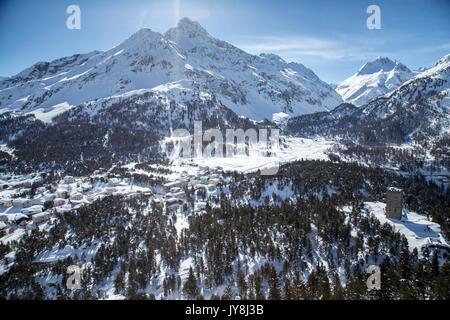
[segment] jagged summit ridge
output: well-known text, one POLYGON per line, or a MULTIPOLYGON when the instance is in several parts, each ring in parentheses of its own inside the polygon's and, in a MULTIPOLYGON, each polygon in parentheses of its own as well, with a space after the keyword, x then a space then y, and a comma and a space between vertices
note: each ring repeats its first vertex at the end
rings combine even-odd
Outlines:
POLYGON ((271 119, 272 115, 282 112, 292 116, 320 111, 330 110, 342 102, 340 96, 326 83, 320 80, 312 71, 301 64, 287 62, 275 55, 252 55, 224 41, 213 38, 199 23, 183 17, 177 25, 163 34, 147 28, 139 30, 119 45, 108 51, 76 55, 38 64, 13 77, 0 81, 0 110, 20 112, 33 112, 38 109, 46 112, 63 103, 74 106, 98 99, 102 99, 140 90, 149 90, 153 88, 170 87, 170 83, 185 80, 192 85, 188 89, 214 96, 224 105, 239 115, 258 120, 271 119))
POLYGON ((365 64, 360 69, 357 74, 360 75, 371 74, 379 72, 387 72, 391 71, 395 69, 400 70, 407 71, 411 72, 406 66, 399 62, 386 57, 379 57, 373 61, 369 62, 365 64))
POLYGON ((190 19, 186 17, 185 17, 181 19, 180 19, 176 27, 174 28, 169 29, 165 34, 166 37, 171 38, 172 33, 173 34, 185 34, 192 38, 197 37, 211 37, 209 33, 197 22, 190 19))

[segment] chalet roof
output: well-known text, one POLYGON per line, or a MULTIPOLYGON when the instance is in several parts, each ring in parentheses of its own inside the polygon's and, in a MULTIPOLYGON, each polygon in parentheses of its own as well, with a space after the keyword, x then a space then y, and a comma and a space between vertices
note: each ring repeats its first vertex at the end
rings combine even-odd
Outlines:
POLYGON ((394 187, 390 187, 386 190, 393 192, 402 192, 403 190, 399 188, 394 187))
POLYGON ((49 212, 40 212, 42 213, 38 213, 32 216, 35 218, 45 217, 51 215, 51 213, 49 212))

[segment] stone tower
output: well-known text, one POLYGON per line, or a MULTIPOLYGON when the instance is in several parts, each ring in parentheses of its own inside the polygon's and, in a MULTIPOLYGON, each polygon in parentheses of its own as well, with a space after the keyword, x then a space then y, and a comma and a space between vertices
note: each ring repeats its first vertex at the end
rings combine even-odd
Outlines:
POLYGON ((403 206, 402 200, 403 196, 403 193, 401 189, 394 188, 390 187, 392 188, 388 188, 386 196, 386 217, 388 218, 401 220, 402 216, 403 206))

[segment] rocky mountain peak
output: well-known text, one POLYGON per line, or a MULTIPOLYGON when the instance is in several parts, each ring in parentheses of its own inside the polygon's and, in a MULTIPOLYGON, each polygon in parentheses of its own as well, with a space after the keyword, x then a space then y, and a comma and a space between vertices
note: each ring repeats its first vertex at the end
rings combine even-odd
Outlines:
POLYGON ((364 75, 376 73, 381 71, 386 72, 392 71, 392 70, 396 69, 406 71, 410 71, 407 67, 400 63, 389 58, 385 57, 379 57, 373 61, 369 62, 368 62, 361 67, 357 74, 360 75, 364 75))
POLYGON ((172 40, 177 37, 184 36, 190 38, 207 37, 211 37, 207 31, 197 22, 186 17, 181 19, 180 19, 176 27, 168 30, 165 34, 166 37, 172 40))

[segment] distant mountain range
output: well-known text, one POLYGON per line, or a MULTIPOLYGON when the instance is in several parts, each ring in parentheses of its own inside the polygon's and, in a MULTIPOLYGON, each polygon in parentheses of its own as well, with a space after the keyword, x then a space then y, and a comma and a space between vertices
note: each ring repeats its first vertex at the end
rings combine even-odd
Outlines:
MULTIPOLYGON (((446 55, 432 67, 413 76, 403 83, 394 82, 399 87, 387 93, 374 98, 359 108, 352 104, 346 103, 329 112, 323 112, 291 118, 288 122, 286 129, 288 133, 301 136, 316 135, 330 135, 344 137, 366 144, 401 143, 415 141, 429 147, 435 141, 443 139, 449 140, 450 120, 450 55, 446 55)), ((386 65, 389 70, 388 74, 394 75, 402 70, 402 74, 411 74, 406 67, 383 58, 383 64, 378 58, 378 63, 366 64, 354 78, 374 75, 382 77, 385 72, 379 70, 380 65, 386 65)))

